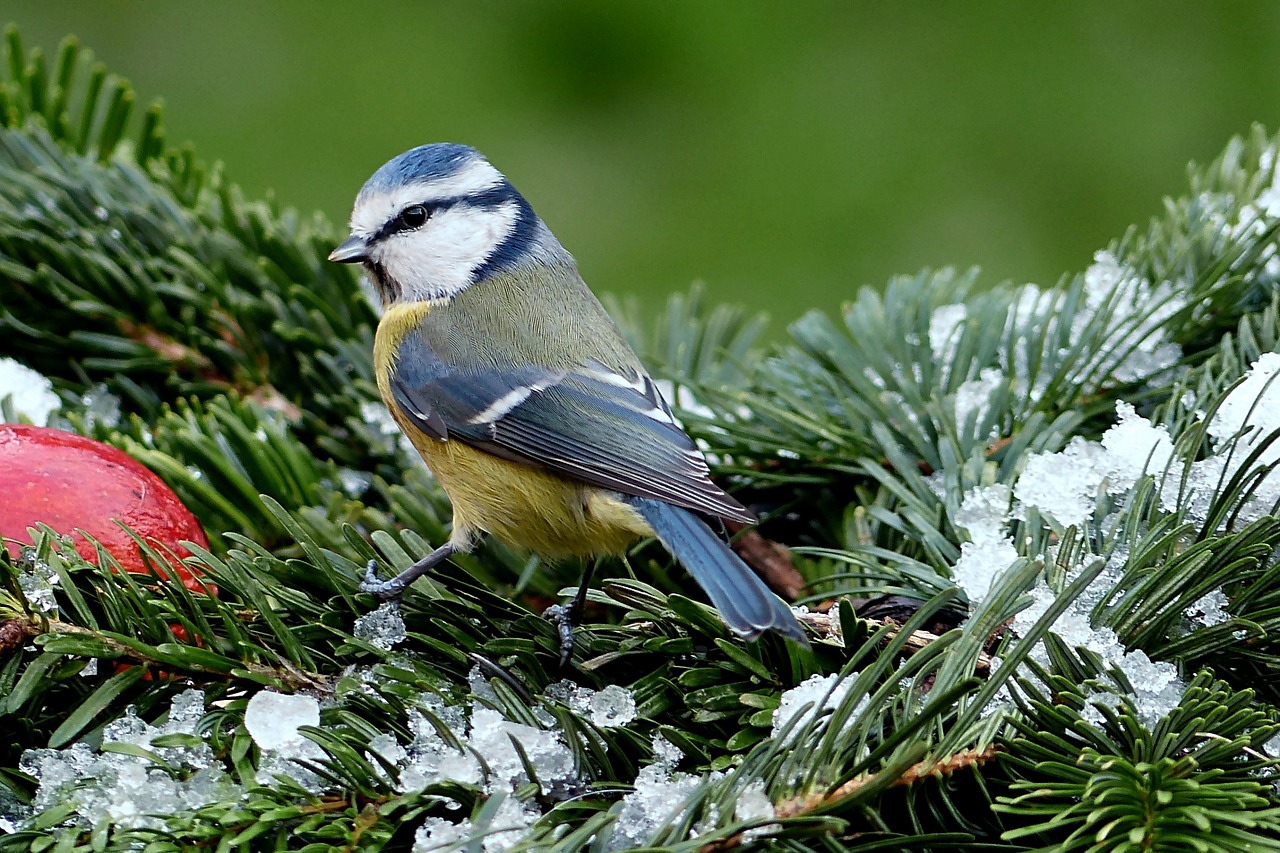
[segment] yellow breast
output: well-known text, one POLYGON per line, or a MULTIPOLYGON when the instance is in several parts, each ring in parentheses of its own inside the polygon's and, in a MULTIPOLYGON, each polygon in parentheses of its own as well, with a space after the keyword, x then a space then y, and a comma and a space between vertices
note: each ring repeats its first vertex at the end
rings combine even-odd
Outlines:
POLYGON ((635 510, 612 493, 544 471, 495 457, 454 440, 441 441, 421 431, 398 407, 390 390, 401 342, 418 327, 432 307, 431 303, 415 303, 390 307, 380 321, 375 338, 374 359, 377 382, 382 399, 452 501, 454 513, 452 543, 466 549, 480 532, 490 533, 509 544, 552 557, 619 553, 639 538, 652 535, 652 530, 635 510))

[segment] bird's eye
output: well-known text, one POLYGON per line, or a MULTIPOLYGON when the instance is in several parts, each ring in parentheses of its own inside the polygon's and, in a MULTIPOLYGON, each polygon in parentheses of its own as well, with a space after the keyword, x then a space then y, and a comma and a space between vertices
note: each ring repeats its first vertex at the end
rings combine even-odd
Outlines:
POLYGON ((426 207, 422 205, 411 205, 403 210, 399 216, 399 230, 411 230, 421 227, 428 219, 429 213, 426 207))

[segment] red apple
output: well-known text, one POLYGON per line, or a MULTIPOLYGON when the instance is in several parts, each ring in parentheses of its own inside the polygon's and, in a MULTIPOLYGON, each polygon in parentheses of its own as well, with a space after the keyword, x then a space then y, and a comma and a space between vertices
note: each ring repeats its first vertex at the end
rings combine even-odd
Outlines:
MULTIPOLYGON (((182 558, 191 553, 178 543, 185 539, 207 548, 208 540, 197 520, 161 478, 118 449, 85 437, 53 428, 0 423, 0 536, 26 541, 28 528, 40 522, 73 537, 78 554, 96 563, 95 547, 76 531, 93 536, 128 572, 145 573, 149 572, 137 544, 114 521, 119 520, 162 551, 167 548, 182 558)), ((217 592, 213 586, 199 579, 195 570, 178 564, 175 568, 184 585, 194 591, 217 592)), ((9 552, 15 556, 21 545, 8 542, 9 552)))

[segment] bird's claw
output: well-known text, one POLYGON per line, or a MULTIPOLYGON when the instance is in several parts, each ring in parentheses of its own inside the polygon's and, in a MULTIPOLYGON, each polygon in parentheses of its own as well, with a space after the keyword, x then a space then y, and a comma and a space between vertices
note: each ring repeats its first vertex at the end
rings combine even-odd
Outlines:
POLYGON ((549 607, 543 612, 543 617, 551 621, 556 625, 559 636, 559 667, 562 671, 567 668, 572 658, 574 647, 573 629, 576 612, 573 606, 564 606, 557 604, 549 607))
POLYGON ((381 602, 398 602, 403 596, 406 587, 399 581, 399 576, 386 580, 379 580, 377 573, 377 561, 372 559, 368 563, 363 581, 358 586, 359 591, 371 594, 381 602))

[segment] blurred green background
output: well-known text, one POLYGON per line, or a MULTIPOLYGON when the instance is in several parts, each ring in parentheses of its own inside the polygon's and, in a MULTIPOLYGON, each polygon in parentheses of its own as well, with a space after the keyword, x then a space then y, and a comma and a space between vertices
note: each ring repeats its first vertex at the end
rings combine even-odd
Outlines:
POLYGON ((113 70, 133 80, 144 102, 164 97, 171 140, 192 140, 205 160, 220 160, 251 197, 271 190, 281 202, 342 222, 363 179, 389 157, 423 141, 462 141, 478 146, 522 190, 571 251, 596 290, 638 294, 649 304, 702 279, 714 298, 742 302, 788 321, 810 305, 832 309, 858 287, 929 266, 982 266, 985 280, 1050 281, 1088 265, 1093 251, 1159 211, 1161 197, 1184 193, 1186 161, 1210 159, 1254 121, 1280 129, 1280 5, 1272 2, 987 3, 703 2, 260 2, 174 3, 108 0, 87 3, 5 0, 0 17, 18 24, 27 43, 51 49, 72 32, 113 70))

